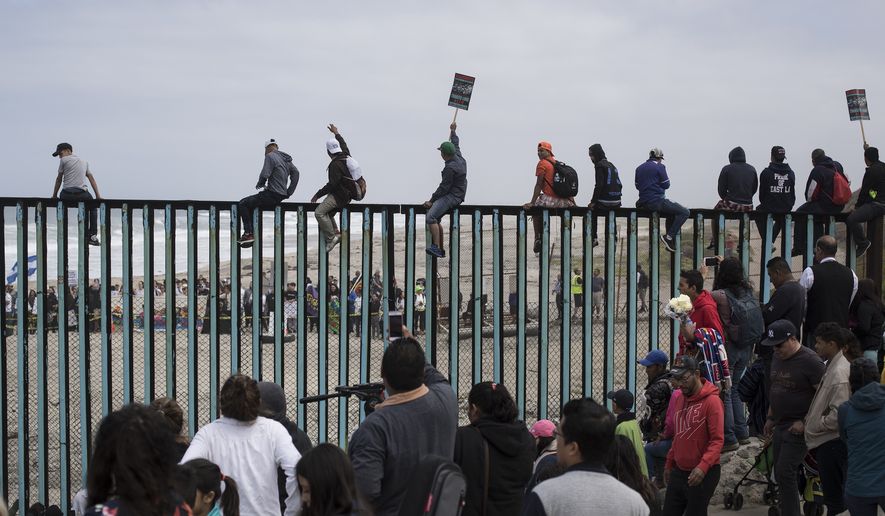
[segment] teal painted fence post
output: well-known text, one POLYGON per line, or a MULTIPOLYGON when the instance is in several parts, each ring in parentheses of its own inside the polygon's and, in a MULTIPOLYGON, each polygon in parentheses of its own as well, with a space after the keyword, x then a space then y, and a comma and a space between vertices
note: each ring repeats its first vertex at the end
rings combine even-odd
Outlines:
POLYGON ((194 435, 198 427, 198 394, 197 389, 198 371, 197 348, 198 341, 197 324, 198 316, 197 301, 198 279, 197 275, 198 261, 198 246, 197 242, 198 230, 198 211, 190 204, 187 208, 187 289, 186 293, 187 305, 187 407, 189 435, 194 435))
POLYGON ((43 202, 38 202, 35 208, 35 229, 37 266, 36 275, 36 300, 37 316, 35 329, 37 362, 36 366, 37 412, 37 459, 38 479, 37 488, 38 498, 44 505, 48 504, 50 495, 48 482, 49 462, 48 422, 49 418, 48 379, 49 367, 47 354, 48 344, 48 328, 46 319, 48 314, 47 301, 47 236, 46 207, 43 202))
POLYGON ((122 294, 121 298, 122 306, 122 362, 123 384, 123 405, 134 402, 134 342, 133 299, 134 295, 132 261, 133 254, 132 243, 132 210, 129 203, 124 203, 121 210, 122 270, 122 294))
MULTIPOLYGON (((68 318, 68 311, 74 308, 69 304, 68 289, 68 229, 67 208, 62 200, 56 204, 57 290, 58 296, 58 345, 57 349, 59 410, 59 483, 60 496, 59 506, 63 514, 68 514, 70 509, 71 489, 70 473, 71 451, 70 417, 69 366, 70 340, 68 318)), ((0 401, 0 416, 3 420, 0 424, 0 437, 4 442, 0 447, 0 456, 8 458, 8 450, 5 441, 7 436, 6 427, 7 404, 6 395, 6 375, 2 375, 0 401)), ((0 493, 8 500, 6 460, 0 460, 0 482, 2 486, 0 493)), ((0 370, 6 371, 6 356, 5 338, 1 352, 3 357, 0 361, 0 370)), ((2 255, 5 253, 0 253, 0 270, 6 270, 2 255)), ((0 227, 3 227, 2 209, 0 209, 0 227)), ((0 247, 5 247, 5 243, 0 239, 0 247)), ((0 324, 0 328, 5 328, 5 321, 0 324)))
POLYGON ((222 318, 222 314, 219 309, 220 288, 219 287, 220 273, 219 269, 220 237, 219 233, 220 225, 218 205, 213 204, 209 210, 209 247, 208 251, 209 259, 209 295, 208 302, 209 320, 203 322, 210 325, 209 334, 209 421, 215 420, 219 416, 218 403, 218 397, 220 385, 220 322, 222 318))
POLYGON ((143 260, 144 264, 143 275, 145 282, 143 305, 143 357, 144 387, 143 402, 149 402, 155 398, 155 330, 154 326, 155 306, 154 243, 154 209, 145 203, 142 209, 143 237, 143 260))
POLYGON ((23 201, 16 204, 17 240, 17 260, 18 266, 16 303, 17 309, 17 334, 18 344, 16 356, 17 362, 18 387, 17 391, 18 409, 17 417, 18 421, 18 437, 17 447, 18 469, 18 496, 21 506, 29 507, 31 482, 30 472, 29 383, 29 357, 27 294, 29 288, 27 271, 29 267, 28 242, 28 207, 23 201))
POLYGON ((166 397, 177 398, 176 383, 176 342, 177 322, 175 249, 176 211, 172 204, 166 204, 164 218, 165 240, 164 244, 165 258, 165 342, 166 346, 165 357, 166 364, 165 373, 166 397))

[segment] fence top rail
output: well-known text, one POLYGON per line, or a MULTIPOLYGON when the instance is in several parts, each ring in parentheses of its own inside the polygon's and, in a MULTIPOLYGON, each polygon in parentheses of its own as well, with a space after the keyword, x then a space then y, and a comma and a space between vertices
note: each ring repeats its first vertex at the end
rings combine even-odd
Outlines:
MULTIPOLYGON (((137 199, 115 199, 103 198, 99 200, 86 201, 85 206, 91 207, 103 204, 112 209, 121 209, 125 207, 132 209, 149 209, 160 210, 169 207, 176 210, 192 208, 199 210, 208 210, 213 207, 222 211, 227 211, 239 201, 207 200, 159 200, 137 199)), ((355 213, 367 210, 374 214, 386 212, 393 214, 406 214, 411 209, 417 214, 425 214, 428 210, 421 204, 390 204, 354 203, 347 206, 348 212, 355 213)), ((471 205, 465 204, 457 207, 461 215, 467 215, 477 212, 483 215, 491 215, 496 212, 502 215, 516 216, 523 212, 528 214, 541 213, 541 208, 524 209, 522 205, 471 205)), ((60 203, 70 207, 76 206, 78 201, 62 201, 58 199, 31 197, 18 198, 0 197, 0 207, 15 207, 21 205, 30 208, 42 203, 46 206, 52 206, 60 203)), ((707 220, 722 214, 728 219, 740 219, 745 213, 721 211, 707 208, 688 208, 693 215, 701 215, 707 220)), ((621 207, 617 208, 596 210, 597 214, 613 211, 616 217, 624 217, 633 214, 643 217, 650 217, 654 212, 644 208, 621 207)), ((574 216, 582 216, 594 211, 581 205, 568 208, 547 208, 548 213, 559 216, 567 210, 574 216)), ((283 212, 294 212, 303 207, 306 211, 314 211, 318 203, 284 202, 279 206, 283 212)), ((832 215, 839 222, 844 222, 849 214, 844 212, 832 215)), ((769 212, 748 212, 751 217, 765 217, 769 212)))

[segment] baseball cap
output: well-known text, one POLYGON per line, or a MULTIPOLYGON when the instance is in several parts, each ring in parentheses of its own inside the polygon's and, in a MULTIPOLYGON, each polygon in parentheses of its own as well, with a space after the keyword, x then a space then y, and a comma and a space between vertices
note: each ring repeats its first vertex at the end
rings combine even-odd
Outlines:
POLYGON ((623 389, 613 391, 609 391, 606 397, 611 400, 612 400, 622 409, 629 410, 633 407, 634 401, 634 395, 629 390, 623 389))
POLYGON ((782 319, 774 322, 769 325, 766 331, 766 337, 760 344, 764 346, 775 346, 780 344, 792 337, 797 335, 797 330, 790 320, 782 319))
POLYGON ((649 157, 652 158, 659 159, 663 159, 664 155, 662 150, 658 148, 652 148, 649 152, 649 157))
POLYGON ((71 144, 67 143, 59 143, 56 150, 52 155, 52 157, 57 157, 62 150, 67 150, 71 151, 73 150, 71 144))
POLYGON ((336 154, 342 152, 341 147, 337 139, 334 138, 327 140, 326 145, 328 153, 332 154, 336 154))
POLYGON ((553 437, 555 430, 555 426, 553 422, 546 419, 542 419, 533 424, 529 431, 532 436, 537 438, 544 437, 553 437))
POLYGON ((669 358, 666 352, 659 349, 656 349, 649 352, 644 359, 636 361, 641 365, 646 367, 657 364, 661 365, 665 365, 669 362, 669 358))
POLYGON ((785 149, 781 146, 773 146, 771 150, 771 156, 773 157, 782 158, 786 159, 785 153, 785 149))
POLYGON ((542 141, 538 143, 538 149, 544 149, 551 153, 552 153, 552 144, 546 141, 542 141))
POLYGON ((436 149, 439 150, 444 154, 449 155, 455 155, 455 148, 454 144, 450 141, 445 141, 436 149))
POLYGON ((274 138, 270 138, 272 139, 266 140, 264 146, 265 148, 271 145, 278 145, 275 139, 274 138))
POLYGON ((683 375, 689 372, 693 373, 698 371, 698 364, 696 359, 692 357, 688 356, 682 356, 680 364, 672 369, 673 376, 678 377, 683 375))

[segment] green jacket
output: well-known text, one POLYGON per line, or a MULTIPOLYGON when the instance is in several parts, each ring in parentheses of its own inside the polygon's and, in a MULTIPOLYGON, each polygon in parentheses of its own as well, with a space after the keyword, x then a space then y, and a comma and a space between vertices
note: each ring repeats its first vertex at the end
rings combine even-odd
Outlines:
POLYGON ((642 438, 642 434, 635 416, 632 412, 625 412, 618 416, 618 423, 615 432, 616 435, 622 435, 628 438, 634 445, 642 472, 647 478, 649 474, 644 451, 644 446, 642 438))

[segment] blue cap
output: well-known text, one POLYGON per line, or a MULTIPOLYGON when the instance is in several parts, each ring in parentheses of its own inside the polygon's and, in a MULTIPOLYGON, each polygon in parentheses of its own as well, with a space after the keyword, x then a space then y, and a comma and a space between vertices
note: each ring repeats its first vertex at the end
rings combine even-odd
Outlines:
POLYGON ((662 365, 667 365, 669 361, 669 357, 663 350, 656 349, 649 352, 644 359, 637 361, 637 363, 641 365, 646 367, 657 364, 662 365))

